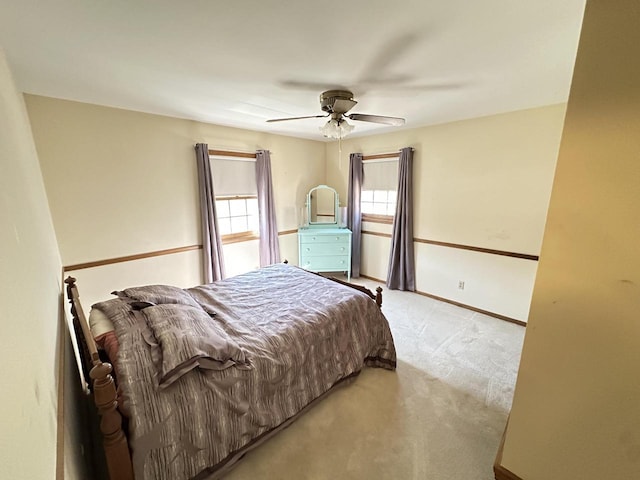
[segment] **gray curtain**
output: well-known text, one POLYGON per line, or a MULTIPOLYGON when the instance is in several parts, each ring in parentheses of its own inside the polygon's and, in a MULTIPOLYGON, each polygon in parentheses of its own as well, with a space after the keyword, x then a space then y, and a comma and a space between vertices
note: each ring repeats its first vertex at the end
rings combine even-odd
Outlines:
POLYGON ((360 276, 361 253, 361 191, 363 179, 363 162, 361 153, 352 153, 350 156, 350 163, 347 206, 347 226, 352 232, 352 242, 351 271, 352 277, 357 278, 360 276))
POLYGON ((400 150, 396 212, 394 218, 391 249, 388 269, 387 286, 392 289, 415 291, 415 270, 413 240, 413 205, 412 180, 413 148, 407 147, 400 150))
POLYGON ((280 254, 273 193, 270 156, 270 152, 266 150, 258 150, 256 153, 256 178, 258 202, 259 214, 259 246, 260 266, 262 267, 280 262, 280 254))
POLYGON ((202 229, 203 257, 203 277, 204 283, 209 283, 224 278, 224 264, 222 246, 218 230, 214 189, 207 144, 196 144, 195 147, 199 181, 200 209, 202 229))

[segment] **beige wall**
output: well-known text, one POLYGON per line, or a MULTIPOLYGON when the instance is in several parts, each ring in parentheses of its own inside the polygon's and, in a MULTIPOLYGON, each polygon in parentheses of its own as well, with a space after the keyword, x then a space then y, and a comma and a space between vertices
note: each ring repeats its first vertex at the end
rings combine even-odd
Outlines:
MULTIPOLYGON (((335 143, 329 144, 36 96, 26 98, 64 265, 85 262, 199 243, 197 183, 193 150, 194 142, 205 141, 213 148, 245 151, 266 148, 272 151, 273 175, 279 231, 296 229, 306 193, 311 186, 326 182, 337 189, 345 205, 349 152, 375 153, 393 151, 408 145, 415 147, 415 236, 422 238, 536 255, 539 250, 565 106, 554 106, 344 141, 341 156, 335 143)), ((537 262, 416 244, 418 290, 521 320, 526 320, 537 262), (465 291, 457 289, 459 279, 465 281, 465 291)), ((116 282, 200 284, 199 251, 76 272, 86 304, 100 299, 103 292, 126 286, 116 282)), ((363 244, 363 274, 385 279, 389 240, 366 235, 363 244)), ((258 266, 257 241, 224 246, 229 274, 237 274, 258 266)), ((297 264, 297 243, 293 234, 280 237, 282 256, 297 264)), ((364 224, 366 230, 380 229, 374 224, 364 224)))
POLYGON ((624 480, 640 478, 640 247, 640 53, 640 10, 637 0, 620 0, 613 2, 591 1, 587 3, 549 212, 524 348, 504 450, 503 465, 525 480, 570 479, 591 480, 624 480))
MULTIPOLYGON (((414 147, 414 236, 419 238, 533 255, 539 254, 565 110, 563 104, 384 134, 343 140, 341 155, 335 142, 327 145, 327 183, 339 191, 341 199, 346 199, 350 152, 360 152, 366 155, 398 151, 401 147, 414 147)), ((416 281, 418 290, 513 318, 526 321, 537 265, 531 261, 416 243, 416 281), (465 281, 465 290, 458 290, 459 280, 465 281)), ((362 274, 386 280, 389 240, 364 234, 362 274)), ((390 228, 364 223, 363 229, 390 233, 390 228)))
POLYGON ((58 370, 60 349, 59 334, 62 316, 60 311, 61 263, 44 187, 23 98, 16 90, 2 50, 0 50, 0 286, 2 344, 0 351, 0 375, 3 387, 0 403, 0 476, 9 479, 53 479, 56 472, 57 397, 58 370))
MULTIPOLYGON (((259 148, 270 149, 278 231, 294 230, 298 225, 298 207, 304 205, 305 195, 311 186, 325 182, 325 148, 322 142, 306 140, 100 106, 27 95, 26 100, 64 265, 92 261, 201 243, 194 147, 195 142, 208 143, 210 148, 252 152, 259 148)), ((196 251, 86 270, 76 271, 85 305, 99 299, 112 290, 136 283, 166 283, 188 286, 201 283, 200 252, 196 251)), ((229 274, 236 274, 258 266, 257 242, 224 246, 229 274)), ((281 237, 282 256, 297 264, 297 243, 286 236, 281 237)))

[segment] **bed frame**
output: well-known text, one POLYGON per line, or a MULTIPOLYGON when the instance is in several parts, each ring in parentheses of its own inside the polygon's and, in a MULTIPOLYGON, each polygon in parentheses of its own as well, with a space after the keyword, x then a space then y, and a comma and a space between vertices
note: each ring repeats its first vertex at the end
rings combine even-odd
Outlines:
POLYGON ((81 304, 75 278, 70 276, 64 281, 67 285, 67 295, 71 308, 73 319, 73 331, 76 340, 85 379, 91 379, 89 388, 93 394, 95 404, 101 417, 100 428, 103 438, 103 445, 109 476, 113 480, 134 480, 131 456, 127 439, 123 429, 122 417, 118 409, 116 389, 116 384, 111 374, 113 369, 111 364, 101 360, 81 304))
MULTIPOLYGON (((134 480, 132 460, 127 437, 123 425, 123 419, 118 409, 116 389, 116 384, 112 374, 113 368, 111 364, 101 359, 81 304, 75 277, 68 276, 65 280, 68 300, 71 306, 71 311, 73 319, 73 333, 77 343, 84 376, 89 383, 89 390, 93 395, 95 404, 101 417, 100 428, 103 438, 103 446, 110 480, 134 480)), ((325 277, 338 283, 355 289, 369 296, 380 308, 382 304, 382 287, 377 287, 375 295, 365 287, 353 284, 331 277, 325 277)))

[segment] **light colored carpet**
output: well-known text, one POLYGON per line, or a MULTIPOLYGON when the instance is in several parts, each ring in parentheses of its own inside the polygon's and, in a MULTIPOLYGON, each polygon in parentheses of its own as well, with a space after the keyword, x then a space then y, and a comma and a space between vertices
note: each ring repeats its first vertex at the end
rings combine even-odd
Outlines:
MULTIPOLYGON (((511 403, 525 328, 412 293, 384 290, 383 311, 388 318, 397 348, 398 364, 396 373, 378 369, 365 369, 354 383, 339 389, 299 418, 296 422, 247 455, 226 478, 231 480, 283 479, 308 480, 340 479, 493 480, 492 467, 511 403)), ((360 278, 358 282, 374 289, 377 284, 360 278)))

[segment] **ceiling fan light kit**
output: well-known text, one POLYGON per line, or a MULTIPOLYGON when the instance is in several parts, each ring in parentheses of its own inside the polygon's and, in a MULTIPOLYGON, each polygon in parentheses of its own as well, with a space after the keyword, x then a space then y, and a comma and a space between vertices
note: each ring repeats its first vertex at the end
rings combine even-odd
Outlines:
POLYGON ((340 139, 345 137, 347 135, 353 130, 354 126, 349 124, 345 119, 335 120, 337 119, 331 119, 324 125, 319 128, 324 137, 336 139, 340 139))
POLYGON ((346 90, 331 90, 323 92, 320 96, 321 109, 328 115, 319 115, 266 120, 269 122, 274 122, 314 118, 331 117, 329 121, 319 129, 326 138, 342 139, 353 130, 354 126, 348 123, 346 119, 376 123, 397 126, 404 125, 405 121, 403 118, 363 114, 356 113, 347 115, 348 111, 355 106, 358 102, 353 99, 353 93, 346 90))

